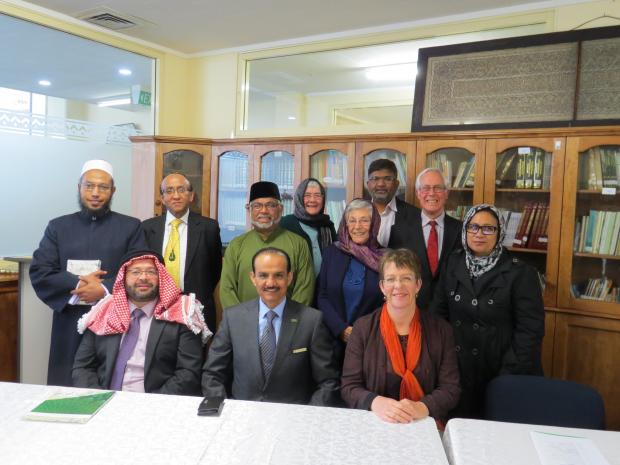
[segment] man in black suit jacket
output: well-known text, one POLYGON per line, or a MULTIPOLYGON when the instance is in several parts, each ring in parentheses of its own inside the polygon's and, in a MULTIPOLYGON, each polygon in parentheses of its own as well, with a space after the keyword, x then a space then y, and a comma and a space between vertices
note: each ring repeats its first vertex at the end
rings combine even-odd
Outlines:
POLYGON ((216 313, 213 295, 216 286, 220 280, 222 265, 220 230, 217 221, 191 212, 189 207, 194 198, 194 192, 190 181, 181 174, 171 174, 164 178, 160 186, 161 200, 168 212, 164 215, 145 220, 142 225, 148 247, 163 254, 168 268, 170 259, 180 260, 180 280, 177 284, 185 294, 195 293, 197 298, 204 306, 205 321, 211 330, 216 331, 216 313), (180 246, 180 257, 166 256, 165 251, 171 232, 171 223, 176 217, 182 221, 179 226, 180 246))
POLYGON ((438 280, 440 271, 452 251, 461 248, 461 237, 462 223, 445 213, 445 205, 449 193, 446 182, 441 171, 435 168, 427 168, 420 173, 416 180, 416 195, 422 208, 414 213, 409 213, 408 217, 392 227, 389 244, 389 248, 398 248, 402 247, 410 249, 419 257, 422 267, 422 285, 416 301, 420 308, 427 308, 433 295, 434 288, 438 280), (436 267, 431 265, 432 259, 429 255, 428 245, 433 226, 437 232, 437 244, 436 267), (435 221, 436 225, 430 225, 431 221, 435 221))
POLYGON ((384 247, 388 247, 392 229, 398 229, 407 225, 410 217, 419 216, 420 209, 406 202, 395 197, 399 185, 397 168, 394 162, 388 159, 376 159, 368 166, 368 173, 367 188, 370 195, 373 205, 377 210, 381 219, 381 224, 377 239, 380 245, 384 247))
POLYGON ((260 297, 226 309, 221 324, 210 348, 204 367, 202 381, 203 394, 207 396, 221 396, 244 400, 320 405, 335 405, 339 397, 339 374, 334 364, 331 338, 322 321, 322 316, 319 311, 286 298, 287 287, 293 279, 289 257, 284 251, 274 248, 266 248, 258 251, 253 257, 251 279, 260 297), (269 345, 270 335, 273 339, 269 345))
POLYGON ((84 333, 74 361, 72 376, 74 386, 90 388, 124 390, 139 392, 185 395, 198 395, 200 391, 200 378, 203 355, 202 343, 210 334, 203 321, 199 306, 191 297, 180 295, 178 289, 162 264, 161 255, 149 251, 138 251, 127 256, 124 260, 114 285, 114 292, 103 299, 78 321, 78 331, 84 333))

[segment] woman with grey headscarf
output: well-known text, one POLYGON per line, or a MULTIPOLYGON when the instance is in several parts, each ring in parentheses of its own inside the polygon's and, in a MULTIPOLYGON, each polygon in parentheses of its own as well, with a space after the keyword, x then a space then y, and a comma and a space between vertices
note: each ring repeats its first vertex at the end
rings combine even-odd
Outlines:
POLYGON ((450 416, 481 418, 486 386, 494 377, 504 374, 519 374, 542 375, 541 356, 541 345, 544 332, 544 309, 542 292, 536 270, 510 254, 502 245, 505 234, 503 217, 495 206, 480 203, 469 210, 463 222, 462 239, 463 250, 456 251, 449 256, 432 300, 430 310, 450 321, 454 331, 462 391, 459 404, 450 416))
POLYGON ((315 276, 320 272, 323 251, 336 239, 336 233, 334 225, 329 216, 324 213, 326 195, 325 188, 316 178, 307 178, 300 183, 296 190, 294 197, 294 214, 283 216, 279 223, 282 227, 303 237, 308 244, 313 261, 315 276))

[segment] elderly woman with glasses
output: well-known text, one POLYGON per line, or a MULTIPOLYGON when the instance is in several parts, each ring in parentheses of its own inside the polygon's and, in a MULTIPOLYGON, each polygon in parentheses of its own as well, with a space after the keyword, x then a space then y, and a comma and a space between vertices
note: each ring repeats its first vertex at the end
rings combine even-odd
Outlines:
POLYGON ((343 399, 349 407, 371 410, 384 421, 395 423, 404 423, 431 416, 441 425, 446 421, 448 412, 457 405, 460 393, 458 369, 452 329, 447 322, 417 307, 416 298, 421 286, 421 266, 418 257, 408 249, 387 250, 380 263, 380 288, 385 298, 385 304, 372 313, 357 320, 347 345, 343 369, 341 391, 343 399))
POLYGON ((282 227, 301 236, 307 242, 313 261, 315 276, 320 272, 323 252, 337 238, 334 224, 328 215, 324 213, 326 193, 322 184, 316 178, 307 178, 300 183, 296 190, 294 197, 294 214, 283 216, 280 222, 282 227))
POLYGON ((353 324, 357 318, 370 312, 382 304, 382 295, 379 289, 378 265, 382 252, 377 241, 377 235, 380 225, 380 217, 369 201, 362 199, 355 199, 346 206, 337 235, 338 241, 331 245, 324 251, 322 264, 318 279, 317 308, 322 311, 324 321, 334 338, 334 351, 337 362, 340 368, 344 355, 344 349, 351 333, 353 324))
POLYGON ((493 205, 482 204, 473 207, 464 218, 462 236, 463 249, 451 254, 442 273, 430 307, 433 312, 447 319, 453 327, 459 364, 462 393, 460 402, 453 415, 463 417, 481 417, 487 383, 500 374, 519 374, 542 375, 541 356, 541 345, 544 332, 544 308, 541 288, 536 270, 511 255, 502 245, 505 234, 503 216, 493 205))

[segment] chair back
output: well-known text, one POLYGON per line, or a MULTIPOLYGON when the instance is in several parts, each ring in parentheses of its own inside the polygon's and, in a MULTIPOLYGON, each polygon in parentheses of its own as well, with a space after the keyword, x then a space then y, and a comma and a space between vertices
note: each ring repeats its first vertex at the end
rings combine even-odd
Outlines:
POLYGON ((603 399, 596 390, 588 386, 574 382, 537 376, 519 375, 503 375, 492 380, 487 387, 485 402, 485 420, 567 427, 593 429, 605 429, 605 412, 603 399))

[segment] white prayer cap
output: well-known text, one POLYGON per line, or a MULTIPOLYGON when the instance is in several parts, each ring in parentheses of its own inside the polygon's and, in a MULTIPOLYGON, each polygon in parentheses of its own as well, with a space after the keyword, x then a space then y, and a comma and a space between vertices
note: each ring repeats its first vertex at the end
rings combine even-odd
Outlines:
POLYGON ((81 172, 80 177, 86 172, 92 170, 100 170, 105 172, 109 174, 113 179, 113 169, 112 165, 108 162, 104 160, 98 159, 90 160, 84 163, 81 172))

